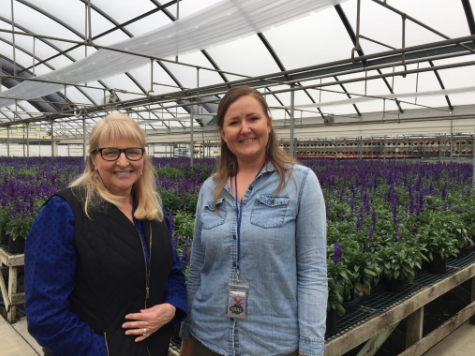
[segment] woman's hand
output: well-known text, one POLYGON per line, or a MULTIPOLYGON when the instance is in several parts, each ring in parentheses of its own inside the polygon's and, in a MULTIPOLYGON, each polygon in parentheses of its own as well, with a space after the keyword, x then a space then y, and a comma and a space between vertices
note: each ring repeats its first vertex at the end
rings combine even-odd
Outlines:
POLYGON ((139 336, 134 340, 137 342, 143 341, 163 326, 171 321, 175 315, 176 309, 175 307, 168 303, 156 305, 148 309, 140 310, 140 313, 127 314, 125 318, 131 321, 125 322, 122 326, 123 328, 128 329, 125 333, 127 335, 135 335, 139 336), (146 332, 144 336, 144 329, 146 329, 146 332))
POLYGON ((180 352, 179 356, 193 356, 192 341, 192 339, 182 339, 181 345, 180 352))

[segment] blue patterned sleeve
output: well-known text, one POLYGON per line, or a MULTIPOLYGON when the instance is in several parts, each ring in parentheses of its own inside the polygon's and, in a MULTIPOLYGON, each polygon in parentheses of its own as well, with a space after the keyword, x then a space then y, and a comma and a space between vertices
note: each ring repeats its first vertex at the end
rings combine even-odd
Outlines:
POLYGON ((26 241, 25 254, 25 306, 27 314, 28 328, 29 333, 37 340, 40 345, 50 348, 55 356, 107 356, 104 337, 95 333, 88 324, 80 320, 77 315, 70 311, 69 296, 74 289, 75 281, 74 277, 78 258, 73 239, 74 225, 74 215, 69 205, 63 198, 55 196, 40 210, 33 224, 26 241))
MULTIPOLYGON (((174 245, 172 244, 173 252, 174 256, 172 268, 170 272, 166 283, 164 297, 164 303, 168 303, 176 307, 176 312, 175 316, 170 323, 175 324, 184 320, 186 316, 187 306, 187 296, 185 284, 185 277, 182 270, 181 262, 174 245)), ((168 215, 164 208, 162 207, 164 216, 168 229, 171 234, 171 227, 168 215)))

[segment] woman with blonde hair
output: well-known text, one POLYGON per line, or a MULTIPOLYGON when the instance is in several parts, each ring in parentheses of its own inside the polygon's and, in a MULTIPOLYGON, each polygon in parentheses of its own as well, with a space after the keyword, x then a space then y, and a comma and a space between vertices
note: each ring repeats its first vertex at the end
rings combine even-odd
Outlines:
POLYGON ((217 124, 221 140, 221 155, 217 173, 203 184, 198 200, 188 283, 188 315, 181 329, 182 344, 181 356, 211 356, 220 355, 232 356, 323 355, 327 296, 326 251, 326 217, 323 196, 317 177, 310 169, 301 165, 279 149, 266 101, 259 92, 246 86, 232 87, 221 100, 217 111, 217 124))
POLYGON ((134 120, 124 114, 113 114, 96 124, 89 136, 89 155, 84 173, 67 188, 59 191, 45 203, 34 222, 27 240, 25 252, 25 301, 29 331, 45 349, 45 355, 64 356, 109 356, 123 355, 132 356, 167 355, 173 324, 182 321, 186 315, 186 293, 181 264, 171 240, 169 222, 157 194, 151 161, 145 150, 146 140, 143 132, 134 120))

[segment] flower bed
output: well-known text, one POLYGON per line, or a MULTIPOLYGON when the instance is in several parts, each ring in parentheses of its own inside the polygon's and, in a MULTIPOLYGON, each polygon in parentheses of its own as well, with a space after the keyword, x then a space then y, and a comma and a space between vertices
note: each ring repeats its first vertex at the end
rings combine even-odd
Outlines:
MULTIPOLYGON (((472 233, 475 229, 475 196, 471 188, 472 165, 451 163, 422 164, 414 162, 350 161, 308 160, 303 163, 314 170, 319 178, 325 196, 328 226, 328 253, 329 307, 341 314, 345 313, 343 302, 359 295, 368 295, 381 278, 390 282, 396 280, 411 282, 424 262, 431 261, 436 253, 443 257, 455 255, 466 246, 473 244, 472 233)), ((41 158, 0 158, 0 233, 4 231, 17 238, 25 237, 33 220, 44 201, 57 190, 67 186, 72 179, 84 169, 84 163, 81 158, 41 158)), ((215 168, 215 161, 211 159, 196 159, 192 169, 187 158, 154 158, 153 162, 157 175, 157 185, 171 221, 173 238, 186 272, 192 243, 195 208, 201 184, 215 168)))

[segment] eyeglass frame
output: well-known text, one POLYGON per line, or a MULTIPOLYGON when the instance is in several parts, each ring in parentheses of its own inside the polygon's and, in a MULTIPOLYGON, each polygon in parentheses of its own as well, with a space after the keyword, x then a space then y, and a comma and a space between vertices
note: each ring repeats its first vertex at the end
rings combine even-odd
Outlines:
POLYGON ((99 153, 102 159, 109 162, 117 161, 120 157, 120 156, 123 152, 127 160, 132 161, 138 161, 142 159, 145 152, 145 148, 139 147, 131 147, 122 149, 114 147, 103 147, 97 149, 92 152, 97 153, 99 153), (118 157, 112 160, 106 159, 105 159, 102 154, 103 149, 115 149, 119 151, 118 157), (127 152, 125 152, 129 149, 140 149, 142 153, 141 157, 137 159, 131 159, 127 156, 127 152))

